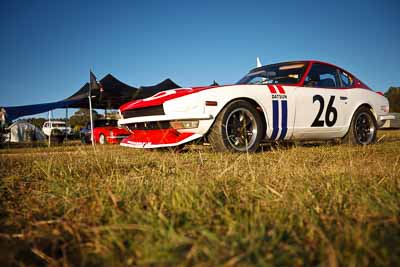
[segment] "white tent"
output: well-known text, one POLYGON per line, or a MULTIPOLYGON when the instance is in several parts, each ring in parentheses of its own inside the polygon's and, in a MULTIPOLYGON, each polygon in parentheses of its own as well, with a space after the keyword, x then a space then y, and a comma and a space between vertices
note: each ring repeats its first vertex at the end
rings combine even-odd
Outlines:
POLYGON ((6 142, 23 142, 40 141, 44 141, 47 139, 46 138, 43 132, 38 128, 32 124, 29 123, 24 121, 17 121, 8 127, 9 132, 10 133, 5 135, 6 142))

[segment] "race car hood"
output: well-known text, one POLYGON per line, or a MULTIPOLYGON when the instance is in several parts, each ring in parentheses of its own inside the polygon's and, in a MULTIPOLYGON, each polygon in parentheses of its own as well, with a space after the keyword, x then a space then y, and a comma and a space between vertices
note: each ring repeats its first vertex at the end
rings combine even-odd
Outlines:
POLYGON ((165 102, 169 100, 177 98, 209 89, 218 87, 220 86, 207 86, 205 87, 182 88, 165 91, 160 92, 148 98, 137 100, 126 103, 119 108, 121 112, 128 110, 161 105, 165 102))

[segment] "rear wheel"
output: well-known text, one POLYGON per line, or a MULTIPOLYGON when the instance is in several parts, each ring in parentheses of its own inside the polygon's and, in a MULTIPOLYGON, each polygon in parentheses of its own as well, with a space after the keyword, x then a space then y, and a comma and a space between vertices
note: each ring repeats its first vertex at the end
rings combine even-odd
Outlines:
POLYGON ((360 145, 367 145, 376 142, 377 128, 377 123, 375 118, 369 108, 365 107, 360 107, 354 114, 348 131, 346 135, 342 139, 343 143, 349 144, 360 145))
POLYGON ((105 135, 104 137, 104 134, 100 134, 99 139, 99 143, 103 145, 108 143, 107 142, 105 135))
POLYGON ((264 124, 259 113, 251 103, 243 100, 238 100, 230 103, 221 111, 213 125, 208 136, 208 140, 215 151, 255 152, 259 146, 261 140, 265 130, 264 124))

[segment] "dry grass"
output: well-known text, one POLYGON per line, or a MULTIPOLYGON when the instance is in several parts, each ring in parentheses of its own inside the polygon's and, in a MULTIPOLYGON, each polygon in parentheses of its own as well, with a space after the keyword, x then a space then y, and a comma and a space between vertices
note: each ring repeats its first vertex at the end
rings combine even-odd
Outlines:
POLYGON ((366 147, 353 147, 341 145, 298 146, 288 148, 276 148, 271 151, 249 155, 245 154, 214 153, 206 149, 193 148, 184 153, 128 149, 117 146, 98 147, 94 152, 90 146, 57 147, 53 148, 6 149, 0 150, 0 261, 1 265, 58 266, 122 266, 151 265, 246 266, 250 265, 279 266, 394 266, 400 264, 400 131, 381 132, 378 144, 366 147))

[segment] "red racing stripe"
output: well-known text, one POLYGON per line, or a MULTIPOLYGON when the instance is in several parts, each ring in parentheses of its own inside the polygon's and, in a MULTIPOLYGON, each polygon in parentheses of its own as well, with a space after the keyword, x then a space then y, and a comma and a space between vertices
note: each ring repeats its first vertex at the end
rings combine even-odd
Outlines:
POLYGON ((271 94, 276 94, 276 91, 273 85, 268 85, 269 91, 270 89, 271 94))
POLYGON ((277 84, 276 87, 277 87, 280 94, 285 94, 285 91, 281 85, 277 84))

